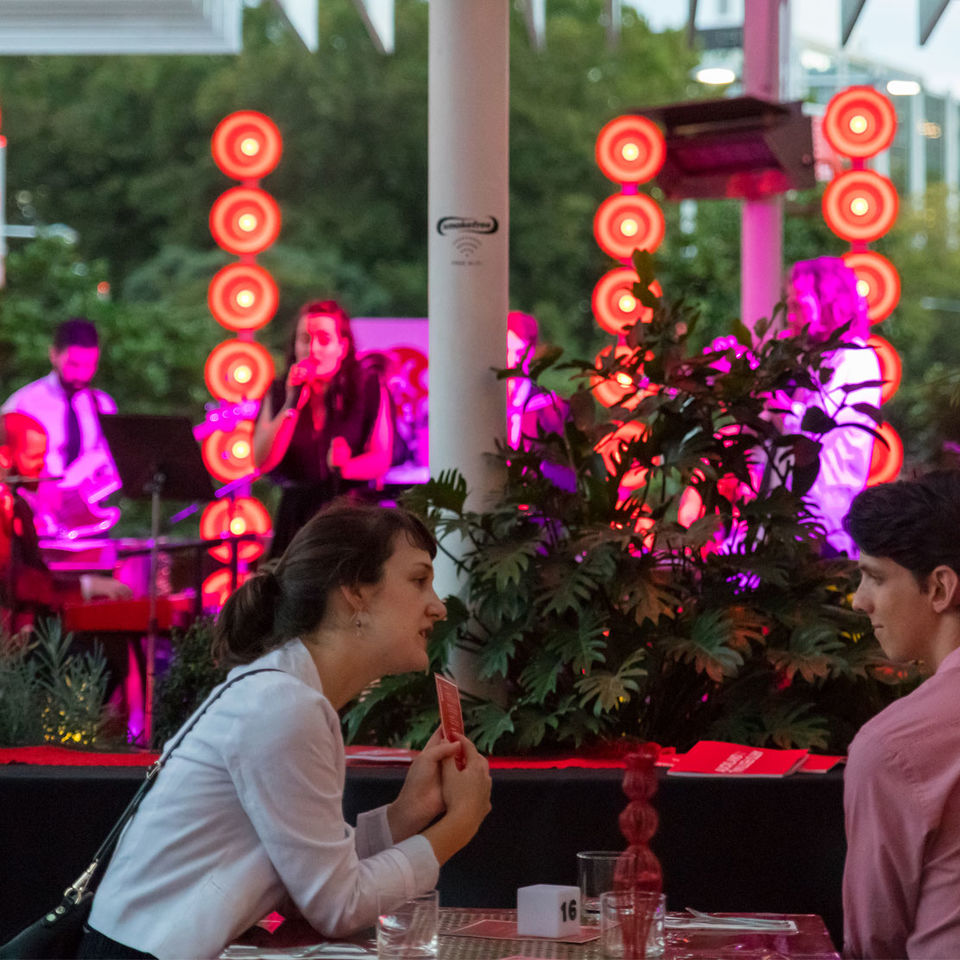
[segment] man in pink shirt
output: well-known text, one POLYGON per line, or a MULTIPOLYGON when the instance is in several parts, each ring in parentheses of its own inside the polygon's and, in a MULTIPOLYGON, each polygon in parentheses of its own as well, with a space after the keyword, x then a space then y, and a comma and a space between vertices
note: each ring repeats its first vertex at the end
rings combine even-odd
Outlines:
POLYGON ((845 819, 848 849, 843 882, 844 956, 858 958, 960 958, 960 518, 960 471, 939 471, 917 479, 870 487, 855 497, 843 525, 860 550, 861 581, 853 606, 870 617, 874 632, 887 657, 898 662, 917 661, 929 676, 913 693, 894 702, 861 728, 851 745, 845 779, 845 819))

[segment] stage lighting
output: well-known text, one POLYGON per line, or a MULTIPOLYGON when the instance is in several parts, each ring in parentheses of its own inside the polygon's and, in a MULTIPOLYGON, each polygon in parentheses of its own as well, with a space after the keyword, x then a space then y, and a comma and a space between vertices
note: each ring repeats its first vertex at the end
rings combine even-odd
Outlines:
POLYGON ((648 181, 658 173, 663 164, 666 154, 666 145, 662 134, 658 127, 648 118, 636 115, 625 115, 608 122, 601 130, 597 139, 595 153, 598 165, 605 176, 618 183, 638 184, 648 181))
POLYGON ((897 216, 899 203, 896 189, 890 180, 871 170, 851 170, 836 177, 827 187, 823 196, 823 214, 828 227, 840 238, 853 242, 870 242, 884 235, 892 226, 897 216))
MULTIPOLYGON (((202 600, 204 610, 220 609, 234 590, 232 571, 228 568, 221 568, 209 575, 201 584, 202 600)), ((236 583, 237 588, 241 585, 252 575, 248 572, 238 572, 236 583)))
MULTIPOLYGON (((591 377, 591 387, 597 400, 606 407, 620 405, 629 410, 634 409, 645 396, 649 395, 652 391, 639 387, 637 380, 642 377, 642 364, 636 367, 633 372, 621 366, 615 372, 591 377)), ((595 357, 595 366, 600 371, 611 362, 611 355, 622 364, 627 359, 637 355, 639 350, 623 345, 605 347, 595 357)))
POLYGON ((849 252, 842 255, 845 264, 855 272, 858 291, 867 301, 868 319, 871 324, 879 323, 891 314, 899 302, 901 290, 899 274, 891 262, 881 255, 872 251, 849 252))
POLYGON ((878 429, 885 442, 874 439, 870 470, 867 481, 867 486, 871 486, 892 481, 897 478, 903 463, 903 444, 898 434, 889 423, 884 422, 878 429))
POLYGON ((258 343, 236 339, 223 342, 212 350, 205 364, 204 374, 206 384, 212 396, 230 403, 236 403, 242 400, 262 397, 275 375, 273 360, 267 350, 258 343))
POLYGON ((900 356, 896 349, 885 339, 876 335, 871 335, 866 343, 875 350, 878 359, 880 370, 880 377, 884 382, 881 391, 881 404, 887 402, 897 390, 901 382, 902 372, 902 364, 900 356))
POLYGON ((221 269, 212 279, 208 288, 208 305, 211 313, 220 325, 232 331, 253 331, 267 324, 275 314, 278 303, 278 292, 276 284, 269 272, 256 264, 232 263, 221 269))
POLYGON ((209 435, 203 442, 201 449, 203 461, 210 473, 221 482, 226 483, 249 475, 254 472, 253 453, 253 422, 243 421, 231 431, 217 431, 209 435))
POLYGON ((259 253, 266 249, 277 239, 281 224, 280 210, 275 200, 262 189, 250 187, 235 187, 226 191, 215 201, 210 214, 210 230, 216 242, 226 251, 238 255, 259 253))
MULTIPOLYGON (((266 534, 272 529, 268 512, 260 501, 252 497, 240 497, 232 500, 226 498, 209 503, 201 517, 199 531, 203 539, 210 540, 246 534, 266 534)), ((259 540, 244 540, 237 544, 238 559, 244 562, 251 562, 261 556, 265 545, 259 540)), ((209 549, 209 554, 222 563, 230 563, 234 547, 230 544, 221 544, 209 549)))
POLYGON ((279 162, 282 151, 282 139, 278 129, 270 118, 256 111, 238 111, 224 118, 214 131, 211 143, 211 151, 215 162, 222 172, 233 179, 242 180, 256 180, 270 173, 279 162))
MULTIPOLYGON (((621 267, 610 271, 599 280, 594 289, 592 297, 592 310, 596 323, 605 331, 616 336, 624 335, 636 322, 648 323, 653 315, 652 309, 645 307, 633 293, 633 286, 640 281, 635 271, 628 267, 621 267)), ((649 289, 657 296, 662 296, 662 289, 657 281, 653 281, 649 289)))
POLYGON ((888 98, 870 86, 852 86, 838 93, 829 101, 823 121, 823 132, 830 144, 837 153, 852 158, 865 158, 873 156, 890 146, 895 134, 897 122, 895 109, 888 98))
POLYGON ((665 229, 664 216, 659 206, 649 197, 643 194, 630 195, 616 194, 606 199, 600 206, 594 218, 594 235, 599 246, 610 256, 619 260, 628 259, 636 249, 654 252, 663 240, 665 229))

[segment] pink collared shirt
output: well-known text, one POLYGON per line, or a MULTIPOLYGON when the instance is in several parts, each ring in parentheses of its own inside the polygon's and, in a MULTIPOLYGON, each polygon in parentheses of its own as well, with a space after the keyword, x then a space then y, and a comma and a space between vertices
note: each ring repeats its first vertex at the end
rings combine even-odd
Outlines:
POLYGON ((893 703, 863 726, 851 744, 845 776, 844 805, 848 848, 843 880, 844 956, 856 958, 925 958, 929 960, 960 958, 960 648, 948 654, 935 674, 908 696, 893 703))

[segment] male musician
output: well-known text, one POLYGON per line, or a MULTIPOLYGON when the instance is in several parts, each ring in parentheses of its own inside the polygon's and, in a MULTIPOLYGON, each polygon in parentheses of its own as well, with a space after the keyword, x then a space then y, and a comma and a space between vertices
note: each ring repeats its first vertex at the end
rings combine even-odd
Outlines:
POLYGON ((49 571, 40 554, 31 505, 28 499, 36 488, 36 479, 42 471, 46 452, 46 435, 41 423, 24 414, 13 411, 0 417, 0 606, 25 608, 30 611, 56 610, 67 600, 101 598, 118 599, 130 596, 131 591, 126 585, 109 576, 91 575, 56 577, 49 571))
POLYGON ((960 471, 940 471, 912 480, 869 487, 854 499, 843 524, 858 547, 861 580, 852 605, 869 616, 878 642, 890 660, 919 662, 929 677, 914 692, 893 702, 863 726, 851 743, 844 783, 847 852, 843 884, 844 956, 856 958, 960 958, 960 737, 960 536, 960 471))
POLYGON ((55 483, 44 483, 34 505, 38 530, 42 535, 102 533, 116 522, 120 512, 96 507, 97 502, 121 486, 101 429, 99 416, 116 412, 116 404, 108 394, 91 386, 99 360, 99 341, 96 328, 87 318, 75 317, 59 324, 50 351, 51 373, 17 390, 2 406, 1 413, 18 412, 31 416, 43 426, 48 440, 43 474, 56 479, 55 483))

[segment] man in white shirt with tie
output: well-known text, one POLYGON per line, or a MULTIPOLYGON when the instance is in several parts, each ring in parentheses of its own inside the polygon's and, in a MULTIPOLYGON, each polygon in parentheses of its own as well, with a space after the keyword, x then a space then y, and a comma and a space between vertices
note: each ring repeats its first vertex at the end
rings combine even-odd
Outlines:
POLYGON ((61 323, 56 330, 50 352, 51 371, 47 376, 27 384, 9 397, 0 412, 24 412, 39 422, 47 432, 47 450, 43 475, 59 480, 41 485, 34 507, 38 531, 43 536, 101 534, 116 522, 120 513, 114 508, 106 510, 97 506, 98 502, 121 486, 100 425, 100 415, 116 413, 116 404, 108 394, 91 386, 99 361, 99 339, 95 326, 87 318, 75 317, 61 323))

